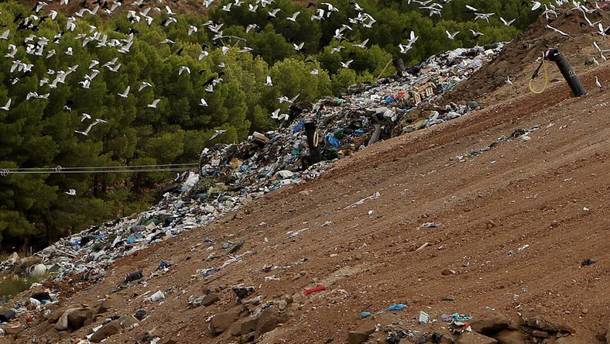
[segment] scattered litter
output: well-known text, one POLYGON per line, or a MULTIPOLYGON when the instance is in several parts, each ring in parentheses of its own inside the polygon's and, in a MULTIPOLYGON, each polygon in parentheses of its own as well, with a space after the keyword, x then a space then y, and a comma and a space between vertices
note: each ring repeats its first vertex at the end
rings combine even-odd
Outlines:
POLYGON ((317 286, 309 288, 306 288, 303 293, 306 296, 316 293, 321 292, 326 290, 326 287, 323 285, 317 285, 317 286))
POLYGON ((407 307, 407 305, 405 304, 392 304, 386 308, 386 310, 391 311, 401 311, 406 309, 407 307))
POLYGON ((157 292, 150 296, 149 299, 152 302, 157 302, 161 301, 165 299, 165 294, 161 291, 157 291, 157 292))
POLYGON ((289 238, 293 238, 298 236, 304 232, 308 230, 309 230, 309 228, 305 228, 295 231, 289 231, 286 233, 288 237, 289 238))
POLYGON ((140 279, 143 278, 143 271, 141 270, 137 270, 139 271, 136 271, 129 273, 125 276, 124 283, 127 283, 135 281, 140 279))
POLYGON ((380 193, 378 192, 376 192, 370 196, 364 198, 344 208, 345 209, 354 208, 365 203, 365 202, 370 200, 374 200, 380 197, 380 193))
POLYGON ((469 321, 473 319, 470 315, 466 314, 456 313, 452 313, 454 314, 445 314, 441 315, 441 320, 445 322, 452 323, 456 322, 459 323, 464 323, 469 321))
POLYGON ((359 316, 363 319, 366 318, 370 317, 372 314, 373 313, 366 311, 362 311, 364 312, 360 312, 359 316))
POLYGON ((167 261, 163 260, 161 260, 158 267, 159 270, 163 270, 168 269, 171 267, 171 263, 167 261))
POLYGON ((418 252, 422 250, 431 244, 428 243, 430 242, 427 242, 423 244, 414 251, 417 252, 418 252))
POLYGON ((420 311, 419 313, 418 322, 423 325, 423 324, 427 324, 430 320, 430 316, 425 312, 424 311, 420 311))
POLYGON ((532 139, 528 135, 540 129, 540 125, 535 125, 530 128, 522 128, 514 129, 510 135, 506 136, 502 136, 497 139, 493 142, 487 146, 479 149, 472 150, 465 154, 454 157, 458 162, 465 162, 469 158, 474 158, 479 156, 485 152, 489 151, 497 147, 499 144, 509 142, 519 138, 525 141, 532 139))

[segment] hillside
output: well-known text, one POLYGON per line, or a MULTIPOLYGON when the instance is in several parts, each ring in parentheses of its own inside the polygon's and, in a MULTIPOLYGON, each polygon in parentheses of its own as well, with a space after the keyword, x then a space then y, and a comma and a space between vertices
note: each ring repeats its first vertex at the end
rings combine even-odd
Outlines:
MULTIPOLYGON (((115 261, 98 281, 90 274, 75 274, 34 287, 15 298, 19 310, 29 308, 3 327, 7 334, 0 343, 72 343, 85 338, 96 329, 98 339, 106 338, 106 343, 452 343, 610 343, 610 283, 609 198, 610 64, 602 60, 592 44, 610 46, 610 40, 595 33, 595 29, 581 29, 577 14, 564 14, 549 23, 572 36, 563 40, 542 29, 548 23, 542 19, 438 103, 476 100, 485 106, 450 121, 388 139, 351 152, 311 180, 288 185, 244 203, 242 208, 206 225, 185 232, 115 261), (589 92, 585 97, 573 98, 554 65, 548 65, 549 85, 541 95, 526 90, 537 57, 547 44, 559 44, 589 92), (59 300, 38 310, 28 299, 36 292, 56 294, 59 300), (79 329, 58 330, 64 322, 79 329), (600 65, 589 62, 596 56, 600 65)), ((385 99, 373 97, 385 86, 374 86, 347 99, 371 99, 381 104, 385 99)), ((332 106, 358 113, 355 101, 332 106)), ((190 203, 178 199, 167 207, 189 207, 190 203)), ((264 180, 263 172, 247 176, 264 180)), ((192 221, 203 220, 203 212, 192 221)))
POLYGON ((155 191, 171 184, 175 174, 196 166, 201 149, 219 144, 242 142, 252 134, 286 126, 285 116, 327 97, 344 95, 350 85, 368 83, 395 75, 399 66, 411 67, 436 54, 461 47, 483 46, 512 39, 543 10, 530 11, 530 5, 519 0, 489 0, 476 6, 495 15, 484 19, 464 6, 464 0, 455 0, 445 5, 441 14, 437 7, 407 2, 350 1, 312 2, 285 0, 128 1, 102 0, 23 1, 9 0, 0 4, 0 254, 31 253, 94 224, 140 212, 161 199, 155 191))

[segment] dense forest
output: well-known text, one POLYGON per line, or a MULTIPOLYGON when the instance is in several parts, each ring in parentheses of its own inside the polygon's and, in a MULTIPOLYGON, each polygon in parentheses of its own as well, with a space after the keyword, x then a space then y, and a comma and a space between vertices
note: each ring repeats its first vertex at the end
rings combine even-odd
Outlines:
POLYGON ((536 18, 530 2, 519 0, 454 0, 443 4, 440 15, 413 1, 331 0, 329 5, 282 0, 268 1, 219 1, 200 11, 182 11, 142 1, 120 6, 108 1, 85 2, 75 15, 54 3, 47 6, 10 0, 0 3, 0 107, 0 193, 0 240, 2 251, 41 246, 93 223, 130 213, 146 207, 156 186, 174 176, 169 173, 29 174, 7 173, 8 169, 20 168, 96 166, 133 166, 197 162, 201 149, 219 142, 237 142, 247 137, 251 132, 268 130, 279 124, 270 114, 276 109, 287 110, 289 104, 280 100, 281 96, 312 102, 324 96, 339 94, 352 84, 394 74, 393 59, 400 57, 410 66, 431 55, 454 48, 510 40, 536 18), (474 12, 465 5, 476 7, 481 13, 496 13, 491 17, 475 20, 474 12), (277 8, 275 18, 268 13, 277 8))

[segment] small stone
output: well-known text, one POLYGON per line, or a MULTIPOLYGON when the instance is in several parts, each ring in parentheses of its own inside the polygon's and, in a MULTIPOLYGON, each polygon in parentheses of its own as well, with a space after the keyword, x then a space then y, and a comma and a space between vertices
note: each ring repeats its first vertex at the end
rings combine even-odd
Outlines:
POLYGON ((533 337, 542 338, 548 338, 549 336, 549 334, 547 332, 538 330, 533 330, 531 333, 531 334, 533 337))
POLYGON ((101 301, 96 307, 95 313, 97 314, 101 314, 107 312, 109 309, 109 305, 107 300, 103 300, 105 301, 101 301))
POLYGON ((90 341, 94 343, 98 343, 107 338, 111 336, 120 332, 121 328, 118 320, 114 320, 104 325, 96 331, 91 337, 90 341))
POLYGON ((510 325, 510 321, 505 317, 501 315, 494 315, 489 317, 481 319, 476 320, 470 323, 471 327, 475 332, 489 336, 492 336, 497 333, 503 330, 508 328, 510 325))
POLYGON ((369 339, 370 335, 374 333, 375 329, 374 325, 367 325, 369 326, 362 327, 359 329, 352 331, 351 330, 348 334, 348 338, 347 340, 348 344, 361 344, 365 342, 369 339))
POLYGON ((495 337, 500 343, 505 344, 526 344, 526 336, 521 332, 517 330, 501 330, 495 337))
POLYGON ((80 307, 78 308, 70 308, 65 311, 59 318, 54 327, 58 330, 68 330, 73 331, 77 330, 86 325, 90 324, 93 320, 94 316, 94 312, 87 308, 80 307))
POLYGON ((572 328, 564 324, 560 324, 552 323, 538 316, 534 315, 522 315, 523 324, 533 330, 538 330, 546 332, 552 334, 572 334, 576 331, 572 328))
POLYGON ((233 291, 234 292, 238 299, 242 299, 254 293, 255 289, 254 287, 250 286, 245 286, 242 284, 231 287, 233 291))
POLYGON ((478 333, 474 332, 465 332, 460 335, 461 336, 457 339, 456 344, 495 344, 499 342, 496 339, 488 337, 478 333))
POLYGON ((146 318, 147 313, 146 312, 144 309, 139 309, 135 312, 134 316, 137 320, 141 321, 146 318))
POLYGON ((15 336, 19 334, 23 329, 22 325, 19 323, 15 324, 12 324, 3 328, 3 332, 4 331, 6 335, 11 335, 15 336))
POLYGON ((208 325, 208 331, 211 336, 216 336, 222 333, 231 327, 232 324, 238 320, 243 310, 241 307, 236 307, 226 312, 220 313, 213 316, 208 325))
POLYGON ((447 276, 456 274, 457 273, 453 270, 446 268, 441 271, 441 273, 443 276, 447 276))
POLYGON ((275 307, 271 307, 264 310, 260 315, 256 324, 256 331, 255 335, 258 337, 274 329, 280 325, 288 320, 288 316, 285 312, 281 312, 274 308, 275 307))
POLYGON ((211 293, 204 296, 201 302, 201 304, 205 307, 209 306, 215 303, 221 299, 215 294, 211 293))
POLYGON ((130 315, 122 315, 118 320, 120 326, 125 329, 129 329, 135 327, 137 323, 138 325, 138 320, 134 317, 130 315))
POLYGON ((136 271, 129 273, 125 276, 124 283, 127 283, 138 280, 142 278, 143 278, 143 271, 141 270, 137 270, 139 271, 136 271))
POLYGON ((242 335, 244 336, 240 337, 239 342, 241 344, 252 343, 255 341, 255 337, 254 333, 249 333, 251 334, 242 335))

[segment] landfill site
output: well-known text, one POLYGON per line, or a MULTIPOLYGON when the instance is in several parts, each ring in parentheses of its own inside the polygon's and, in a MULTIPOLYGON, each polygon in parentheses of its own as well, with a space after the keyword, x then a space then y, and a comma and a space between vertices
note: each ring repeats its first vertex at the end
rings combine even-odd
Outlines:
POLYGON ((571 37, 545 29, 547 21, 542 19, 510 43, 450 51, 431 58, 393 78, 379 80, 376 84, 353 86, 345 96, 293 107, 288 123, 274 132, 254 133, 245 143, 213 146, 202 152, 199 170, 184 174, 181 181, 166 191, 157 205, 142 213, 95 226, 56 243, 28 258, 14 255, 0 264, 0 270, 51 276, 3 305, 0 315, 0 343, 456 343, 460 344, 525 343, 610 343, 610 109, 610 65, 595 47, 610 48, 610 39, 595 32, 575 10, 548 22, 571 37), (572 66, 588 94, 575 98, 555 63, 547 63, 542 69, 548 77, 529 82, 543 52, 551 47, 558 48, 572 66))

